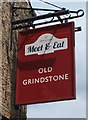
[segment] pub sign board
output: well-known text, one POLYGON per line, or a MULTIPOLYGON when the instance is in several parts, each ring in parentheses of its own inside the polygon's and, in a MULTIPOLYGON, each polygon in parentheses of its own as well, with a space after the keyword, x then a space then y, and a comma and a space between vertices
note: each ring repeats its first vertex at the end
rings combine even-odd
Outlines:
POLYGON ((74 22, 68 22, 70 23, 66 23, 49 26, 40 28, 32 29, 19 32, 18 39, 18 46, 17 63, 17 67, 16 86, 16 105, 25 104, 31 104, 36 103, 49 102, 63 100, 69 100, 74 99, 76 98, 75 77, 75 53, 74 28, 74 22))

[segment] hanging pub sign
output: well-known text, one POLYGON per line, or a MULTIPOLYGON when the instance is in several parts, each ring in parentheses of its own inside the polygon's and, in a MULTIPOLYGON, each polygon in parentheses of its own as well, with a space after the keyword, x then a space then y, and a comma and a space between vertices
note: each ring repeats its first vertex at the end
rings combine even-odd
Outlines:
POLYGON ((16 105, 23 104, 29 104, 46 102, 64 100, 76 99, 75 88, 75 56, 74 49, 75 45, 74 36, 74 22, 68 22, 70 23, 66 23, 49 26, 40 28, 32 29, 19 32, 18 41, 18 45, 17 64, 17 70, 16 89, 16 105))

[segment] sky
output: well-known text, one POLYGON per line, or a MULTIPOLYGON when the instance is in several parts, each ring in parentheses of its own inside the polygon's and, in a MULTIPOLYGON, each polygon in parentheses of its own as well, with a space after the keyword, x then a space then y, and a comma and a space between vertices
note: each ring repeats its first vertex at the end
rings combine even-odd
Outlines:
MULTIPOLYGON (((56 5, 67 8, 67 9, 74 10, 83 9, 85 11, 85 15, 84 16, 80 18, 74 19, 75 23, 75 27, 79 27, 80 26, 82 27, 82 31, 80 32, 76 32, 75 35, 75 47, 76 65, 76 100, 61 101, 39 104, 28 105, 27 108, 27 118, 86 118, 86 31, 85 33, 86 29, 86 1, 84 0, 74 0, 74 1, 73 3, 71 0, 63 0, 63 2, 60 1, 62 0, 45 0, 56 5), (79 2, 75 2, 76 1, 78 1, 79 2)), ((41 2, 38 0, 30 0, 32 5, 32 7, 39 8, 43 8, 58 9, 56 8, 41 2)), ((39 15, 44 13, 42 12, 36 12, 39 15)), ((71 21, 73 21, 72 19, 71 21)))

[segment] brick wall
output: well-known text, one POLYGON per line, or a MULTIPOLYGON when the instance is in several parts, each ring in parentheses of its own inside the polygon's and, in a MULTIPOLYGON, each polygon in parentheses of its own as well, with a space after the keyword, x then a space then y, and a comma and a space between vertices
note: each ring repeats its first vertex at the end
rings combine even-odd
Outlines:
MULTIPOLYGON (((2 62, 2 51, 1 53, 2 49, 2 29, 1 29, 0 30, 0 117, 1 119, 2 107, 2 68, 1 70, 2 62)), ((1 7, 2 9, 1 4, 1 0, 0 2, 0 29, 1 27, 2 25, 1 26, 2 22, 1 21, 2 18, 1 7)))
MULTIPOLYGON (((10 119, 13 118, 19 118, 19 119, 20 120, 20 118, 24 118, 25 120, 26 116, 26 106, 22 106, 22 105, 19 106, 15 106, 15 89, 16 73, 16 62, 17 46, 17 38, 18 30, 13 31, 12 34, 12 42, 13 40, 12 46, 12 50, 10 50, 11 31, 11 13, 12 15, 11 6, 14 4, 14 6, 29 7, 27 3, 25 2, 15 3, 6 2, 4 3, 3 1, 2 6, 2 21, 0 24, 0 26, 2 26, 2 31, 0 29, 0 38, 3 38, 0 41, 0 98, 3 98, 1 99, 0 100, 0 113, 5 117, 10 119), (3 24, 1 25, 1 23, 3 24), (2 114, 1 112, 2 110, 2 114)), ((15 13, 15 19, 19 19, 29 17, 31 16, 31 13, 29 11, 21 10, 16 10, 15 13)))

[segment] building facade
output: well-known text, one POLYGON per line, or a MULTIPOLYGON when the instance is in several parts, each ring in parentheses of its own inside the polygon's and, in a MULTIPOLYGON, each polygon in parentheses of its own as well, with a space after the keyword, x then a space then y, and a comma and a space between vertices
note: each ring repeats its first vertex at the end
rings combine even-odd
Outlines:
POLYGON ((15 97, 16 79, 16 71, 17 51, 17 46, 18 34, 18 30, 16 30, 12 31, 11 28, 12 27, 11 22, 12 19, 16 19, 14 20, 26 18, 32 16, 32 14, 29 10, 25 10, 27 11, 21 9, 17 10, 14 11, 14 17, 12 14, 12 6, 23 7, 31 7, 31 5, 24 1, 25 2, 0 2, 0 28, 1 26, 0 33, 0 116, 2 120, 15 118, 16 120, 20 120, 22 118, 25 120, 26 118, 27 107, 24 105, 16 106, 15 103, 15 97), (12 39, 12 43, 11 41, 12 39))

